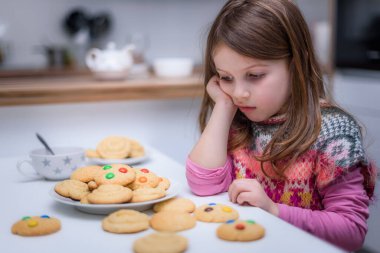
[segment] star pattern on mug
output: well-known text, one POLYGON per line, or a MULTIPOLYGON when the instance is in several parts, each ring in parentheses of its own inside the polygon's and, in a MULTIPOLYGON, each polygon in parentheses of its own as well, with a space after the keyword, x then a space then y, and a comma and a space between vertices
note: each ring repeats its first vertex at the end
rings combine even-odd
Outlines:
POLYGON ((62 170, 63 169, 59 169, 58 166, 54 171, 55 174, 61 174, 62 170))
POLYGON ((72 159, 68 157, 67 157, 63 160, 65 165, 71 164, 71 161, 72 159))
POLYGON ((46 167, 50 166, 50 162, 52 161, 46 159, 46 158, 41 162, 45 165, 43 166, 46 167))

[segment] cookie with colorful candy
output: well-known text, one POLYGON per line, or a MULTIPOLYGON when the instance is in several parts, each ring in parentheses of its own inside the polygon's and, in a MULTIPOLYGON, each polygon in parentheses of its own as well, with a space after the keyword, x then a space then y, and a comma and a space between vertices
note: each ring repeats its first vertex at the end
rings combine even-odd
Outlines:
POLYGON ((51 234, 59 231, 61 227, 61 223, 59 219, 51 217, 47 215, 42 215, 40 216, 26 216, 22 218, 22 219, 18 221, 12 226, 11 231, 14 234, 22 236, 38 236, 51 234))

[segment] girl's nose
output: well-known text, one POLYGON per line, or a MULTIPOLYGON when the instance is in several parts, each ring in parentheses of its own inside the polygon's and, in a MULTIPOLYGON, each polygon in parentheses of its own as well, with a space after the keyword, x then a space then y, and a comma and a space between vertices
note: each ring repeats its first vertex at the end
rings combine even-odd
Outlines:
POLYGON ((249 97, 250 96, 250 92, 248 88, 243 84, 239 84, 237 85, 236 86, 234 92, 234 96, 238 99, 245 99, 249 97))

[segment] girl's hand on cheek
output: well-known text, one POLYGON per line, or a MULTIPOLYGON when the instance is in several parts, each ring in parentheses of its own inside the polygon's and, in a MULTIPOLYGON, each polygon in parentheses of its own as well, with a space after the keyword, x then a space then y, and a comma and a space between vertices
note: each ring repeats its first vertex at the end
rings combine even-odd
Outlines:
POLYGON ((207 92, 208 94, 215 103, 222 102, 230 104, 230 105, 234 106, 233 102, 230 96, 224 92, 221 88, 219 83, 219 79, 217 76, 213 76, 209 81, 206 87, 207 92))
POLYGON ((279 211, 276 203, 273 202, 267 195, 260 184, 256 179, 236 179, 230 186, 228 192, 229 197, 232 203, 237 203, 240 205, 244 205, 249 204, 249 205, 258 207, 276 216, 278 216, 279 211))

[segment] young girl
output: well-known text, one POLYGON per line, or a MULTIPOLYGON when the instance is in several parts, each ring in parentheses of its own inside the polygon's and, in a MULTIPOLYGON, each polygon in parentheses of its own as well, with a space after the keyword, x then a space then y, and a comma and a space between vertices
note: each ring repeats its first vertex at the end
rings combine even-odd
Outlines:
POLYGON ((368 205, 374 190, 375 168, 371 166, 365 155, 359 126, 351 116, 331 103, 326 98, 321 72, 315 57, 308 28, 298 8, 290 0, 230 0, 224 6, 214 21, 208 36, 205 61, 205 84, 206 90, 199 118, 202 135, 187 159, 187 177, 190 188, 197 195, 212 195, 227 191, 230 199, 233 203, 256 206, 319 237, 331 242, 347 250, 356 250, 362 246, 367 230, 366 221, 369 215, 368 205))

